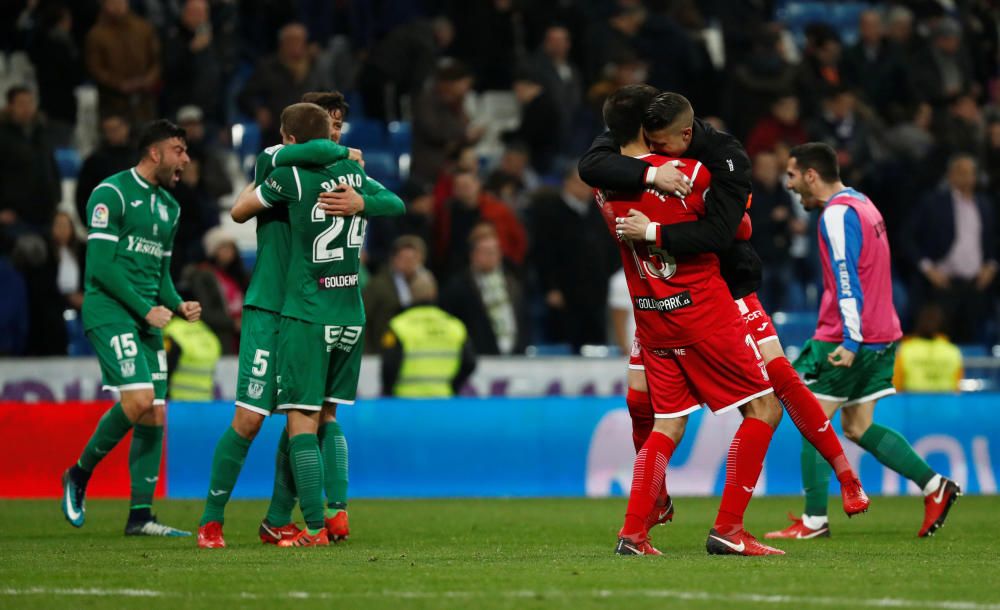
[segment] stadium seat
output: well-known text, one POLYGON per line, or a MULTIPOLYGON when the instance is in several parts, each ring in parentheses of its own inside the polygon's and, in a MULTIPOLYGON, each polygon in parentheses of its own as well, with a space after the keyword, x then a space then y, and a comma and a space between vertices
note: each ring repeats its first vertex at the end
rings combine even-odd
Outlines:
POLYGON ((412 126, 409 122, 401 121, 394 121, 388 124, 388 143, 389 147, 395 154, 399 155, 411 152, 412 144, 412 126))
POLYGON ((384 125, 378 121, 363 118, 345 122, 343 130, 342 144, 364 150, 367 163, 368 150, 375 148, 384 148, 386 141, 386 135, 384 125))
POLYGON ((371 149, 366 149, 364 153, 365 165, 365 169, 367 174, 381 183, 388 189, 394 191, 398 190, 400 183, 398 171, 398 159, 393 153, 385 150, 371 149))
POLYGON ((55 149, 55 158, 61 178, 77 178, 81 165, 81 160, 78 152, 75 148, 67 147, 55 149))
POLYGON ((257 156, 261 149, 261 133, 258 125, 253 120, 235 123, 232 128, 232 135, 233 149, 239 160, 242 171, 252 177, 257 156))

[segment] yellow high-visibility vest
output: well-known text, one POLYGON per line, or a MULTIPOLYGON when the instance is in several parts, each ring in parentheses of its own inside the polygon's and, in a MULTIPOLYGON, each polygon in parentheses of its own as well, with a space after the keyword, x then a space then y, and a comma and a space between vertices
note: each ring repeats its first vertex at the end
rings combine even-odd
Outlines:
POLYGON ((958 392, 958 383, 963 376, 962 356, 960 350, 945 337, 939 336, 932 339, 917 337, 908 337, 901 342, 896 357, 894 383, 899 390, 912 392, 958 392))
POLYGON ((398 397, 421 398, 448 397, 453 395, 451 383, 460 369, 462 349, 467 337, 466 328, 461 321, 433 305, 421 305, 406 310, 390 320, 389 327, 402 346, 402 364, 398 379, 393 389, 393 395, 398 397))
POLYGON ((222 352, 221 344, 212 330, 202 321, 191 323, 175 317, 164 329, 165 340, 176 342, 181 350, 179 361, 169 380, 169 395, 171 399, 189 401, 213 401, 214 372, 222 352))

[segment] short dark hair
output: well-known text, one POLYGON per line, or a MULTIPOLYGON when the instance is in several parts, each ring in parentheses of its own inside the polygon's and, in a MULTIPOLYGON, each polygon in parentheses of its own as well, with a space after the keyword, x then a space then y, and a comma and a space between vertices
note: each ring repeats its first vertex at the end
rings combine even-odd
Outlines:
POLYGON ((303 95, 300 101, 304 103, 310 103, 315 104, 323 108, 329 113, 339 110, 345 119, 349 109, 349 105, 346 101, 345 95, 338 91, 331 91, 329 92, 309 92, 303 95))
POLYGON ((11 104, 18 95, 25 94, 32 94, 32 90, 28 87, 23 85, 16 85, 9 88, 6 93, 6 98, 7 104, 11 104))
POLYGON ((834 182, 840 179, 839 165, 836 151, 828 144, 821 142, 810 142, 793 147, 789 152, 789 157, 796 159, 796 164, 801 172, 811 169, 815 170, 823 181, 829 183, 834 182))
POLYGON ((693 109, 688 99, 681 94, 670 92, 663 92, 656 96, 645 111, 642 121, 643 128, 648 132, 658 131, 671 126, 680 119, 689 116, 693 119, 693 109))
POLYGON ((177 138, 186 141, 186 130, 166 119, 157 119, 143 126, 138 138, 138 147, 140 152, 145 155, 148 149, 153 145, 168 139, 177 138))
POLYGON ((326 139, 330 137, 330 120, 328 111, 314 103, 300 103, 302 102, 286 106, 281 115, 281 127, 288 136, 294 137, 297 142, 305 142, 316 139, 326 139))
POLYGON ((605 101, 602 111, 604 121, 617 145, 622 146, 636 139, 642 124, 643 115, 646 109, 657 94, 657 89, 649 85, 641 84, 635 84, 622 87, 610 95, 605 101))

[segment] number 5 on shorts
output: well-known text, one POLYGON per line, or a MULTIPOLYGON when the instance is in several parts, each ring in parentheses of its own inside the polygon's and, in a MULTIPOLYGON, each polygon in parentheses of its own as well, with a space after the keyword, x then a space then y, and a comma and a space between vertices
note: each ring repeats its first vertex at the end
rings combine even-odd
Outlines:
POLYGON ((263 377, 266 373, 268 366, 268 359, 270 354, 269 350, 257 349, 254 356, 253 362, 253 366, 251 370, 252 375, 256 377, 263 377))

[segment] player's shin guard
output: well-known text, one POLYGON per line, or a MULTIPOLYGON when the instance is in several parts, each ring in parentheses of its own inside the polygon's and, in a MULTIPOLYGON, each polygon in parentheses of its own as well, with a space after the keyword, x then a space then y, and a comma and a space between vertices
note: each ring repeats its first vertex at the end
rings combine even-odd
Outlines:
POLYGON ((803 438, 801 454, 801 470, 803 487, 805 494, 805 507, 804 514, 813 517, 825 517, 828 512, 828 499, 829 485, 832 472, 829 466, 815 448, 807 439, 803 438))
POLYGON ((334 420, 326 423, 320 427, 319 434, 320 449, 323 457, 325 479, 324 484, 328 508, 325 515, 331 517, 339 510, 346 510, 347 502, 348 476, 348 446, 341 427, 338 422, 334 420))
POLYGON ((314 531, 324 528, 323 493, 323 463, 318 444, 318 437, 314 434, 299 434, 289 438, 289 453, 295 485, 299 493, 299 500, 303 517, 309 530, 314 531))
POLYGON ((676 446, 673 440, 660 432, 652 431, 637 454, 634 465, 633 477, 624 525, 620 535, 629 538, 636 542, 645 540, 647 535, 646 526, 647 519, 663 486, 666 468, 676 446))
POLYGON ((653 428, 654 420, 652 406, 648 392, 643 392, 629 388, 626 396, 626 400, 632 424, 632 436, 636 453, 640 450, 653 428))
POLYGON ((251 440, 240 436, 232 427, 228 427, 218 442, 214 453, 210 476, 209 490, 206 499, 205 508, 199 525, 203 526, 210 522, 224 523, 224 510, 234 488, 251 444, 251 440))
POLYGON ((270 524, 277 527, 285 526, 292 521, 292 512, 295 506, 297 493, 291 468, 289 453, 289 438, 286 428, 280 437, 276 456, 276 462, 273 492, 265 519, 270 524))
POLYGON ((163 426, 151 426, 136 424, 133 430, 133 436, 129 456, 129 466, 131 482, 131 490, 130 509, 134 515, 139 514, 139 520, 148 520, 152 518, 147 512, 151 507, 160 469, 162 452, 163 426))
POLYGON ((909 443, 901 434, 896 431, 878 424, 872 424, 859 440, 858 444, 875 457, 882 464, 912 481, 920 488, 925 487, 935 474, 926 461, 917 454, 909 443))
POLYGON ((124 437, 133 426, 132 422, 128 419, 119 401, 102 416, 79 458, 78 466, 88 473, 93 471, 96 466, 124 437))
POLYGON ((773 434, 773 429, 764 421, 749 417, 744 420, 735 434, 729 450, 726 465, 727 474, 719 511, 714 528, 725 536, 731 535, 743 529, 743 517, 761 472, 765 455, 773 434))
POLYGON ((839 480, 850 479, 856 477, 844 453, 843 448, 833 428, 820 403, 802 381, 786 357, 780 357, 769 362, 766 367, 769 377, 776 392, 793 422, 805 439, 813 445, 834 470, 839 480))

